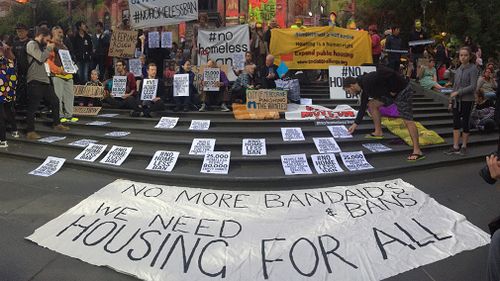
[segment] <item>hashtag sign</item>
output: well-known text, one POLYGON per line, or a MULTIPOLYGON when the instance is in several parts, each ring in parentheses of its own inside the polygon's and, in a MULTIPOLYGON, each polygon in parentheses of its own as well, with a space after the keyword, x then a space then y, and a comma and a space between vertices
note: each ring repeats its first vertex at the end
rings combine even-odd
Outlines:
POLYGON ((209 34, 209 42, 214 42, 216 39, 216 33, 212 32, 209 34))
POLYGON ((348 73, 348 68, 346 67, 342 67, 342 77, 346 77, 348 73))

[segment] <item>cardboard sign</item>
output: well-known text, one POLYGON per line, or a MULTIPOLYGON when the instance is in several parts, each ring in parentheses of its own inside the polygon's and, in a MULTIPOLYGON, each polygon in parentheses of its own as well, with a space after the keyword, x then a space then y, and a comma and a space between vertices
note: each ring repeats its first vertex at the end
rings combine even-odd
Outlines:
POLYGON ((176 97, 189 96, 190 91, 189 90, 189 74, 175 74, 174 77, 173 85, 174 91, 173 96, 176 97))
POLYGON ((142 64, 140 60, 141 59, 129 59, 128 64, 129 71, 134 74, 135 77, 141 77, 143 76, 142 69, 142 64))
POLYGON ((127 87, 127 76, 114 76, 113 79, 112 83, 112 87, 111 96, 116 97, 122 97, 125 95, 127 87))
POLYGON ((325 138, 313 138, 313 140, 318 151, 318 152, 322 154, 327 153, 338 153, 342 151, 333 137, 327 137, 325 138))
POLYGON ((143 29, 151 27, 156 27, 170 25, 177 25, 182 22, 186 22, 198 19, 198 0, 162 0, 146 1, 128 0, 128 7, 130 10, 131 19, 130 24, 135 29, 143 29))
POLYGON ((341 152, 340 155, 345 166, 351 171, 364 170, 369 169, 373 169, 374 167, 369 163, 367 161, 362 151, 357 151, 353 152, 341 152))
POLYGON ((281 128, 281 130, 283 141, 305 141, 305 138, 300 127, 296 127, 298 128, 281 128))
POLYGON ((170 129, 174 128, 177 124, 179 119, 178 117, 161 117, 160 121, 158 123, 155 127, 155 128, 164 129, 170 129))
POLYGON ((327 127, 334 138, 350 138, 354 137, 348 132, 348 130, 345 125, 335 125, 333 126, 327 126, 327 127))
MULTIPOLYGON (((235 66, 233 60, 234 54, 239 53, 244 55, 246 51, 250 51, 249 34, 249 28, 247 24, 242 25, 213 29, 200 29, 198 32, 198 51, 199 65, 202 65, 203 58, 207 58, 208 57, 214 60, 217 65, 228 65, 230 70, 235 66)), ((229 76, 231 72, 225 71, 229 76)))
POLYGON ((279 190, 270 185, 271 190, 251 191, 204 189, 154 184, 124 180, 117 180, 104 187, 62 214, 35 230, 27 239, 52 251, 95 265, 108 267, 146 281, 195 281, 217 280, 240 281, 350 281, 367 281, 384 280, 400 273, 445 259, 463 252, 487 245, 490 241, 489 234, 472 224, 462 215, 440 204, 427 194, 399 178, 386 181, 296 190, 279 190))
POLYGON ((73 110, 73 114, 77 116, 97 116, 101 110, 103 108, 101 107, 92 107, 78 106, 74 106, 73 110))
POLYGON ((51 136, 43 138, 42 138, 37 141, 41 142, 48 143, 53 143, 59 141, 64 140, 67 138, 64 136, 51 136))
POLYGON ((208 130, 210 126, 210 120, 192 120, 190 125, 189 130, 208 130))
POLYGON ((224 152, 219 151, 217 152, 206 152, 200 173, 219 174, 228 174, 230 162, 230 157, 231 153, 230 151, 224 152))
POLYGON ((266 140, 264 139, 243 139, 242 144, 242 155, 245 156, 263 156, 267 155, 266 144, 266 140))
POLYGON ((340 166, 336 158, 335 154, 331 153, 332 154, 317 154, 311 155, 312 160, 315 168, 318 174, 322 174, 335 173, 343 172, 343 170, 340 166))
POLYGON ((142 87, 141 98, 142 101, 151 101, 156 98, 157 94, 158 83, 158 79, 144 79, 142 83, 142 87))
POLYGON ((219 84, 218 86, 220 79, 220 69, 216 68, 205 68, 203 74, 204 72, 203 81, 203 90, 206 91, 219 91, 220 89, 219 84))
POLYGON ((29 173, 31 175, 46 177, 48 177, 54 174, 60 170, 64 163, 65 163, 66 159, 49 156, 46 159, 41 165, 34 170, 29 173))
POLYGON ((125 58, 133 58, 135 54, 137 38, 138 38, 138 32, 133 30, 119 30, 115 29, 112 33, 110 42, 110 46, 108 56, 112 57, 125 58))
POLYGON ((148 32, 148 47, 151 49, 156 48, 160 48, 160 35, 158 31, 154 31, 152 32, 148 32))
POLYGON ((90 144, 96 143, 98 142, 97 140, 87 139, 82 139, 75 141, 68 144, 68 145, 73 146, 85 148, 86 147, 90 144))
POLYGON ((65 72, 73 74, 77 72, 77 70, 72 60, 70 52, 68 50, 58 49, 58 53, 61 60, 61 63, 65 72))
POLYGON ((204 155, 209 152, 213 152, 214 150, 216 139, 202 139, 194 138, 189 153, 191 155, 204 155))
POLYGON ((130 135, 130 132, 124 131, 115 131, 107 133, 106 132, 105 136, 114 137, 124 137, 130 135))
POLYGON ((161 48, 172 48, 172 42, 173 44, 172 36, 172 32, 162 32, 161 35, 161 48))
POLYGON ((103 121, 93 121, 85 124, 88 126, 103 126, 109 124, 111 124, 111 122, 103 121))
POLYGON ((93 162, 98 159, 103 152, 104 152, 107 147, 107 145, 103 144, 90 143, 81 153, 74 158, 76 160, 89 162, 93 162))
POLYGON ((129 147, 113 146, 106 156, 100 161, 100 163, 113 165, 117 166, 121 166, 121 165, 126 159, 130 153, 132 151, 133 147, 129 147))
POLYGON ((283 112, 287 111, 288 106, 287 105, 288 101, 287 92, 282 90, 259 89, 261 90, 247 90, 247 110, 272 110, 276 111, 283 112))
POLYGON ((77 97, 82 97, 97 98, 102 99, 104 96, 104 87, 102 86, 95 86, 79 85, 75 85, 73 86, 74 96, 77 97))
POLYGON ((380 143, 364 143, 366 144, 362 144, 365 148, 373 152, 384 152, 393 150, 391 148, 384 145, 380 143))
POLYGON ((291 155, 282 155, 281 158, 282 166, 285 173, 285 175, 303 175, 312 174, 312 172, 309 166, 306 155, 304 154, 295 154, 291 155))
POLYGON ((360 98, 359 94, 352 95, 347 92, 343 89, 343 82, 344 78, 349 77, 357 77, 367 73, 376 71, 376 66, 329 66, 329 81, 330 95, 330 99, 341 100, 357 100, 360 98))
POLYGON ((156 151, 154 155, 146 169, 149 170, 159 171, 166 172, 171 172, 175 166, 179 156, 179 152, 173 151, 156 151))

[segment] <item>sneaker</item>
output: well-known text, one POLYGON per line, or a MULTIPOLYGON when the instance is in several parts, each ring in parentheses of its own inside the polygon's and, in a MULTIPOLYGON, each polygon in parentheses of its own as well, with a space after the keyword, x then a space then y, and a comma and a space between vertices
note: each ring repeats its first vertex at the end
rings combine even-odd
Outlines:
POLYGON ((65 123, 69 121, 67 118, 61 118, 60 121, 61 123, 65 123))
POLYGON ((444 152, 446 155, 459 155, 461 150, 462 149, 456 149, 453 147, 451 147, 448 151, 444 152))
POLYGON ((28 140, 37 140, 41 138, 41 136, 39 135, 34 131, 30 132, 28 132, 26 136, 28 140))
POLYGON ((467 154, 467 148, 465 147, 461 147, 459 151, 459 155, 464 156, 468 155, 467 154))
POLYGON ((70 128, 61 124, 55 126, 53 126, 53 129, 57 131, 66 131, 70 130, 70 128))
POLYGON ((207 111, 206 104, 202 104, 201 109, 200 107, 199 112, 203 112, 207 111))
POLYGON ((5 141, 0 141, 0 148, 7 148, 8 146, 6 139, 5 141))
POLYGON ((73 117, 72 118, 68 120, 73 123, 80 121, 79 120, 79 118, 73 117))
POLYGON ((19 138, 20 136, 19 131, 13 131, 11 134, 13 138, 19 138))
POLYGON ((221 106, 221 111, 224 112, 229 112, 230 110, 226 105, 224 102, 221 106))

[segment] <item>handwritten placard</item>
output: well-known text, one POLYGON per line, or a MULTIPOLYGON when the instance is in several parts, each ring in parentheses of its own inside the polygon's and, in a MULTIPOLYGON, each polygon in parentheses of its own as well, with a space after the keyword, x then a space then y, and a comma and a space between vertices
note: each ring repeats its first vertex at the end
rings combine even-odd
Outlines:
POLYGON ((74 106, 73 110, 73 114, 77 116, 97 116, 101 110, 103 108, 101 107, 92 107, 78 106, 74 106))
POLYGON ((127 58, 133 58, 135 54, 137 38, 139 32, 131 30, 132 31, 126 30, 114 30, 111 36, 110 46, 108 56, 112 57, 127 58))
POLYGON ((287 111, 288 107, 287 103, 288 101, 287 92, 282 90, 258 89, 260 90, 247 90, 247 110, 272 110, 276 111, 283 112, 287 111))
POLYGON ((74 96, 77 97, 102 98, 101 99, 104 97, 104 87, 102 86, 79 85, 78 85, 73 85, 74 96))

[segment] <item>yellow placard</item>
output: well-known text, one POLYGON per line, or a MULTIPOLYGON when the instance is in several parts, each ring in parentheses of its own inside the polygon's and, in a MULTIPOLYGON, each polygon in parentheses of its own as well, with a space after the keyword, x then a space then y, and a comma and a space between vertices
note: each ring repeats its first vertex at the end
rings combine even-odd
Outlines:
POLYGON ((313 28, 295 29, 272 29, 270 52, 275 56, 275 63, 279 65, 281 61, 285 62, 289 69, 327 69, 330 65, 353 66, 358 66, 367 63, 372 63, 371 46, 371 40, 368 32, 364 31, 350 30, 337 27, 311 27, 313 28))

